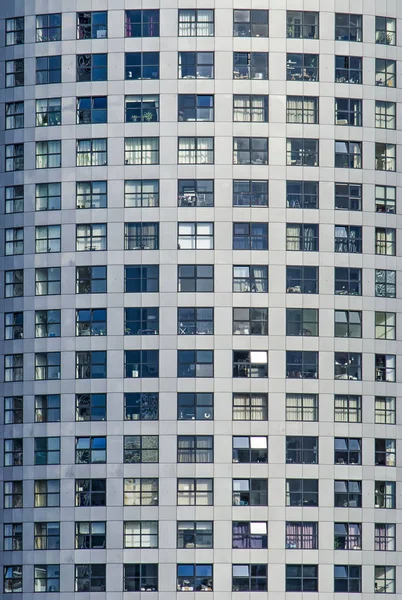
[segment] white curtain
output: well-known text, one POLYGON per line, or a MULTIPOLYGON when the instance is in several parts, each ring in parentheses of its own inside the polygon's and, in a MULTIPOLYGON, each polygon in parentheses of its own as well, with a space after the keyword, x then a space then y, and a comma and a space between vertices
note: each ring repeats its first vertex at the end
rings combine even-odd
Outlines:
POLYGON ((181 10, 179 20, 179 36, 194 36, 196 33, 195 26, 196 20, 196 12, 193 10, 181 10))
POLYGON ((197 11, 197 36, 213 36, 213 10, 201 10, 203 9, 197 11))
POLYGON ((107 143, 105 139, 93 139, 92 142, 92 166, 101 166, 107 164, 107 152, 106 154, 107 147, 107 143))
POLYGON ((296 251, 301 250, 301 225, 295 225, 288 225, 286 231, 287 239, 286 246, 287 250, 296 251))
POLYGON ((286 399, 286 420, 303 421, 316 421, 317 401, 316 396, 311 394, 287 394, 286 399))
POLYGON ((197 164, 209 164, 213 163, 213 138, 197 138, 197 164))

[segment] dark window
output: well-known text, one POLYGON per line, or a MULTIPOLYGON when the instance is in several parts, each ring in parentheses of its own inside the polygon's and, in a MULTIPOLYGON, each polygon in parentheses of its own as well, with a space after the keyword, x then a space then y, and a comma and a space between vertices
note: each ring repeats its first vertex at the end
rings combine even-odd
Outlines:
POLYGON ((75 564, 75 592, 104 592, 106 589, 106 564, 83 564, 79 565, 75 564))
POLYGON ((75 506, 79 507, 100 506, 106 506, 106 479, 75 479, 75 506))
POLYGON ((267 591, 267 564, 245 564, 243 565, 232 565, 232 592, 250 592, 267 591))
POLYGON ((384 593, 395 594, 396 582, 396 566, 374 566, 374 593, 384 593))
POLYGON ((214 312, 213 308, 195 308, 188 307, 184 308, 178 308, 178 335, 193 335, 197 334, 212 335, 214 331, 214 312))
POLYGON ((77 39, 103 39, 107 37, 107 11, 95 11, 93 12, 81 12, 77 13, 77 39))
POLYGON ((4 356, 4 382, 10 382, 23 381, 23 354, 11 354, 4 356))
POLYGON ((10 186, 5 188, 5 212, 6 214, 22 212, 24 211, 24 185, 17 185, 15 186, 10 186))
POLYGON ((159 459, 159 440, 157 435, 126 435, 124 438, 124 463, 134 464, 143 463, 158 463, 159 459))
POLYGON ((318 336, 318 325, 319 313, 318 309, 298 309, 286 308, 286 335, 293 336, 318 336))
POLYGON ((94 209, 99 208, 106 208, 107 204, 107 181, 88 181, 86 182, 77 182, 76 187, 76 207, 79 209, 90 208, 94 209))
POLYGON ((314 522, 286 522, 286 539, 285 541, 286 549, 318 549, 318 523, 314 522))
POLYGON ((392 270, 376 269, 375 274, 375 296, 380 297, 385 297, 396 298, 396 271, 392 270))
POLYGON ((91 97, 81 97, 77 98, 77 124, 90 124, 107 123, 107 96, 93 96, 91 97))
POLYGON ((125 293, 136 293, 159 292, 159 265, 129 265, 125 267, 125 293))
POLYGON ((233 180, 233 206, 268 206, 268 181, 260 180, 233 180))
POLYGON ((150 392, 139 392, 135 393, 124 393, 124 419, 137 421, 140 420, 157 420, 159 417, 159 394, 150 392))
POLYGON ((52 14, 48 14, 36 15, 36 42, 45 42, 60 41, 62 38, 61 26, 62 24, 62 17, 60 13, 54 13, 52 14))
POLYGON ((233 250, 268 250, 268 224, 256 222, 255 223, 240 222, 236 223, 233 223, 233 250))
POLYGON ((178 292, 214 292, 214 265, 178 265, 178 292))
POLYGON ((319 141, 315 139, 288 138, 286 147, 287 149, 287 166, 298 166, 315 167, 319 165, 319 141))
POLYGON ((268 10, 233 10, 233 37, 268 37, 268 10))
POLYGON ((362 482, 355 480, 334 480, 334 507, 347 507, 351 508, 356 507, 362 508, 362 482))
POLYGON ((4 340, 14 340, 23 338, 23 312, 14 312, 12 313, 4 313, 4 340))
POLYGON ((126 308, 124 311, 124 329, 125 335, 142 335, 159 334, 159 308, 126 308))
POLYGON ((6 103, 5 108, 5 129, 9 130, 13 129, 24 128, 24 102, 22 101, 20 102, 10 102, 6 103))
POLYGON ((17 228, 10 228, 5 230, 5 255, 7 256, 24 254, 24 227, 19 227, 17 228))
POLYGON ((177 418, 180 420, 209 420, 213 419, 213 412, 214 394, 202 392, 198 393, 186 393, 182 392, 177 394, 177 403, 178 413, 177 418))
POLYGON ((82 267, 76 267, 76 294, 101 293, 106 292, 107 284, 107 275, 106 266, 86 266, 82 267))
POLYGON ((233 95, 233 122, 268 122, 268 96, 256 95, 233 95))
POLYGON ((60 464, 60 437, 43 437, 39 438, 34 438, 34 465, 56 465, 60 464))
POLYGON ((375 208, 376 212, 395 214, 396 210, 396 187, 392 186, 375 186, 375 208))
POLYGON ((10 396, 4 398, 4 424, 19 424, 23 423, 23 396, 10 396))
POLYGON ((336 379, 358 380, 362 380, 362 353, 340 352, 335 352, 334 377, 336 379))
POLYGON ((286 103, 286 118, 288 123, 318 124, 319 120, 319 113, 318 111, 319 101, 317 97, 307 96, 287 96, 286 103))
POLYGON ((12 439, 4 439, 4 467, 13 466, 23 466, 23 438, 14 438, 12 439))
POLYGON ((287 53, 287 80, 294 81, 316 82, 319 81, 319 54, 305 54, 287 53))
POLYGON ((36 84, 46 84, 61 83, 61 56, 49 56, 47 57, 40 57, 36 58, 36 84))
POLYGON ((335 125, 353 126, 362 127, 362 99, 339 98, 335 98, 335 125))
POLYGON ((233 492, 232 501, 233 506, 267 506, 268 502, 268 479, 232 479, 232 488, 233 492))
POLYGON ((179 37, 185 36, 186 37, 210 37, 214 35, 214 10, 198 9, 178 9, 178 18, 179 26, 178 33, 179 37))
POLYGON ((266 351, 249 351, 235 350, 233 353, 233 378, 268 378, 268 359, 266 351))
POLYGON ((146 564, 143 563, 139 564, 123 564, 124 572, 124 591, 127 592, 158 592, 158 564, 146 564))
POLYGON ((155 9, 147 9, 143 10, 125 10, 125 37, 133 37, 137 38, 142 37, 159 37, 159 10, 155 9))
POLYGON ((306 39, 318 39, 319 35, 319 13, 310 11, 287 11, 287 38, 306 39))
POLYGON ((357 184, 335 183, 335 209, 347 210, 354 211, 362 211, 362 184, 357 184))
MULTIPOLYGON (((335 40, 340 40, 352 42, 362 42, 362 15, 357 14, 339 13, 335 13, 335 40)), ((338 590, 342 592, 347 590, 338 590)), ((352 591, 359 591, 357 590, 349 590, 352 591)))
POLYGON ((76 379, 88 379, 95 378, 93 379, 106 378, 107 374, 107 355, 106 351, 81 351, 76 353, 76 379))
POLYGON ((386 45, 396 45, 396 19, 391 17, 386 17, 376 16, 376 43, 386 45))
POLYGON ((294 464, 318 464, 318 438, 309 436, 286 436, 286 462, 294 464))
POLYGON ((268 53, 264 52, 233 52, 233 79, 240 79, 242 80, 247 79, 268 80, 268 53))
POLYGON ((85 394, 76 394, 76 421, 102 421, 106 420, 106 393, 87 393, 85 394))
POLYGON ((106 447, 107 441, 106 437, 93 436, 89 437, 75 437, 75 464, 95 464, 106 463, 106 447))
POLYGON ((178 377, 213 377, 214 369, 214 354, 213 350, 178 350, 177 354, 178 370, 178 377))
POLYGON ((125 364, 125 377, 132 378, 153 378, 158 377, 159 369, 159 350, 128 350, 124 352, 125 364))
POLYGON ((213 521, 177 521, 177 548, 192 549, 197 548, 204 549, 213 548, 213 521))
POLYGON ((268 138, 244 137, 233 137, 233 165, 268 165, 268 138))
POLYGON ((361 422, 362 418, 362 397, 355 395, 342 395, 336 394, 335 397, 334 422, 355 422, 353 423, 361 422))
POLYGON ((335 337, 339 337, 362 338, 362 311, 355 311, 335 310, 335 320, 334 333, 335 337))
POLYGON ((339 83, 362 84, 362 67, 363 61, 362 57, 352 56, 335 56, 335 82, 339 83))
POLYGON ((185 207, 209 207, 214 205, 214 180, 193 179, 184 179, 178 181, 178 206, 185 207))
POLYGON ((389 354, 375 354, 375 381, 388 382, 396 382, 396 356, 389 354))
POLYGON ((335 225, 335 238, 334 242, 335 248, 335 252, 346 253, 362 253, 362 226, 335 225))
POLYGON ((35 395, 35 422, 43 423, 48 422, 60 422, 60 394, 49 394, 47 395, 35 395))
POLYGON ((34 507, 60 507, 60 480, 52 479, 48 480, 35 480, 34 485, 34 507))
POLYGON ((5 87, 8 88, 24 86, 24 60, 22 57, 21 59, 9 60, 5 62, 5 87))
POLYGON ((82 309, 76 310, 76 336, 91 336, 106 335, 107 327, 107 309, 98 308, 100 309, 82 309))
POLYGON ((177 463, 213 463, 214 458, 213 436, 193 435, 179 435, 177 438, 177 463))
POLYGON ((159 491, 158 486, 158 478, 124 478, 124 506, 157 506, 158 504, 159 491))
POLYGON ((89 522, 75 522, 75 549, 102 549, 106 548, 106 522, 93 521, 89 522))
POLYGON ((76 82, 107 81, 107 53, 103 54, 87 54, 77 55, 76 60, 76 82))
POLYGON ((375 438, 375 460, 374 462, 376 466, 381 466, 396 467, 396 439, 391 439, 375 438))
POLYGON ((266 436, 233 436, 233 463, 268 463, 267 437, 266 436))
POLYGON ((361 574, 362 576, 362 567, 357 565, 334 565, 334 593, 361 593, 362 581, 361 574))
POLYGON ((213 565, 209 564, 186 564, 177 564, 177 592, 196 591, 213 592, 213 565))
POLYGON ((362 546, 362 527, 361 523, 334 523, 334 550, 361 550, 362 546))
POLYGON ((232 521, 232 548, 237 549, 265 549, 268 547, 267 532, 267 522, 232 521))
POLYGON ((60 523, 56 522, 39 522, 34 524, 34 550, 60 550, 60 523))
POLYGON ((286 479, 286 506, 305 507, 318 506, 318 480, 314 479, 286 479))
POLYGON ((319 247, 319 228, 318 224, 291 223, 287 223, 286 228, 286 250, 291 251, 318 251, 319 247))
POLYGON ((24 44, 24 17, 15 17, 6 19, 5 26, 5 46, 19 45, 24 44))
POLYGON ((268 308, 233 308, 233 334, 248 335, 268 335, 268 308))
POLYGON ((186 94, 178 94, 178 121, 214 121, 214 95, 186 94))
POLYGON ((178 79, 194 79, 198 78, 203 79, 214 79, 214 52, 178 52, 178 79))
POLYGON ((22 593, 23 589, 23 574, 22 565, 14 565, 10 566, 6 565, 3 568, 3 583, 4 593, 22 593))
POLYGON ((361 296, 362 292, 362 268, 335 267, 335 294, 340 295, 348 295, 361 296))
POLYGON ((145 222, 141 222, 139 223, 125 223, 125 250, 155 250, 159 249, 159 223, 145 222))
POLYGON ((300 266, 286 266, 286 293, 318 293, 318 267, 300 266))
POLYGON ((286 351, 286 378, 297 378, 318 379, 318 352, 304 351, 286 351))
POLYGON ((362 142, 348 141, 335 141, 335 167, 339 168, 362 169, 362 142))
POLYGON ((144 122, 146 123, 159 121, 159 95, 132 95, 128 96, 125 96, 125 122, 144 122))
POLYGON ((35 191, 35 211, 43 211, 60 210, 61 206, 61 183, 43 183, 41 184, 36 184, 35 191))
POLYGON ((252 266, 233 266, 233 292, 247 292, 264 293, 268 292, 268 267, 261 265, 256 265, 252 266))
POLYGON ((396 87, 396 61, 394 60, 376 58, 376 62, 375 65, 376 69, 375 80, 376 86, 389 87, 396 87))
POLYGON ((177 505, 180 506, 201 506, 213 506, 213 479, 189 478, 182 478, 177 480, 177 505))
POLYGON ((286 193, 287 201, 287 208, 303 208, 307 209, 314 208, 318 208, 319 192, 319 186, 318 182, 304 181, 287 181, 286 193))
POLYGON ((125 52, 125 79, 128 80, 155 79, 159 79, 159 52, 125 52))
POLYGON ((362 442, 361 438, 348 438, 334 437, 334 463, 337 464, 358 465, 362 464, 362 442))

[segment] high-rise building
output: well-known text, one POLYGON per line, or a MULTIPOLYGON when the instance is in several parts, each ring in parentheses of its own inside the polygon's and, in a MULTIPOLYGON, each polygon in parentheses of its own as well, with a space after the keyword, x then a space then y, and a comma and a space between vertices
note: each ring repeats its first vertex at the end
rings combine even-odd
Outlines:
POLYGON ((152 599, 173 600, 185 592, 207 592, 219 600, 254 598, 266 591, 270 599, 332 597, 339 592, 402 597, 402 369, 401 240, 402 92, 402 1, 390 0, 0 0, 0 289, 1 507, 3 533, 1 597, 36 598, 35 592, 62 599, 123 600, 140 597, 129 592, 149 592, 152 599))

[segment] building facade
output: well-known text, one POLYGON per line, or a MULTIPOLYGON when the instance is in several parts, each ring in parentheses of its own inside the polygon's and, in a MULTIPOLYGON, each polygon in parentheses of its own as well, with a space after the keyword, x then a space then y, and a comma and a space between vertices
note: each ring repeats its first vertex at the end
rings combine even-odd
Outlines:
POLYGON ((401 316, 400 241, 402 5, 398 0, 3 0, 0 6, 0 175, 0 372, 3 553, 2 597, 124 600, 144 592, 164 600, 205 592, 220 600, 253 598, 264 591, 270 599, 333 597, 340 593, 402 595, 402 505, 401 316))

